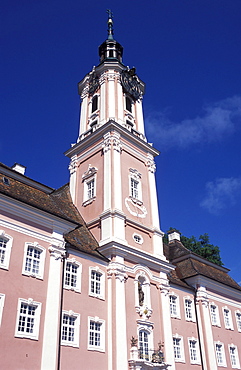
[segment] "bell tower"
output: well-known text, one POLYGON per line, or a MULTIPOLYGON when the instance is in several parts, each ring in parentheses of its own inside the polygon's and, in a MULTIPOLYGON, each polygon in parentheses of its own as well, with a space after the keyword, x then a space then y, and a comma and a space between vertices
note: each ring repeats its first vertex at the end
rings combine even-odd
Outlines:
POLYGON ((70 188, 73 201, 86 221, 88 227, 98 240, 102 252, 110 259, 113 254, 113 250, 129 254, 132 248, 156 255, 164 259, 162 241, 163 234, 160 230, 155 179, 155 168, 154 157, 160 153, 148 143, 145 134, 143 116, 142 101, 145 89, 145 83, 137 76, 135 68, 126 67, 122 62, 123 48, 113 37, 113 19, 111 11, 108 11, 108 37, 99 47, 100 63, 89 72, 78 84, 78 90, 81 100, 80 126, 77 141, 66 153, 70 160, 70 188))

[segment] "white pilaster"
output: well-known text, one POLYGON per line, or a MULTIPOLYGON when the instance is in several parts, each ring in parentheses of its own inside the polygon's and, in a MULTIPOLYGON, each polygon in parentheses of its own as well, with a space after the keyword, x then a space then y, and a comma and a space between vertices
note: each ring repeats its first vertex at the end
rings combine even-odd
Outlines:
POLYGON ((135 104, 136 108, 136 116, 137 130, 144 135, 145 135, 144 124, 143 116, 142 99, 138 99, 135 104))
POLYGON ((84 133, 87 129, 87 123, 88 115, 87 117, 88 111, 88 95, 85 93, 83 93, 81 98, 82 98, 81 108, 80 121, 80 125, 79 136, 84 133))
POLYGON ((114 70, 109 70, 107 77, 108 79, 108 107, 107 105, 108 113, 107 118, 115 118, 115 104, 116 106, 115 97, 115 74, 114 70))
POLYGON ((146 164, 148 171, 148 176, 150 193, 151 207, 152 223, 153 227, 158 229, 160 228, 159 215, 157 199, 156 185, 155 178, 155 172, 156 168, 154 160, 152 155, 149 154, 147 158, 146 164))
POLYGON ((104 137, 104 141, 102 146, 103 150, 104 160, 104 182, 103 186, 104 206, 104 211, 111 208, 111 170, 110 172, 111 166, 111 137, 110 133, 107 133, 104 137))
POLYGON ((106 103, 107 99, 106 94, 106 83, 105 74, 101 74, 103 75, 100 78, 100 123, 101 125, 105 123, 106 121, 106 103))
POLYGON ((202 325, 204 333, 203 334, 205 343, 205 347, 207 355, 208 356, 205 356, 207 360, 207 369, 217 370, 216 357, 214 347, 212 328, 209 310, 208 298, 207 296, 206 289, 204 286, 200 286, 197 290, 197 302, 199 305, 200 311, 200 315, 202 318, 202 325))
POLYGON ((199 306, 198 302, 195 302, 196 306, 197 320, 198 324, 197 327, 199 334, 200 341, 201 353, 202 358, 203 370, 208 370, 206 358, 206 354, 204 340, 203 326, 201 318, 200 310, 200 306, 199 306))
MULTIPOLYGON (((125 290, 125 282, 127 278, 126 274, 123 270, 123 265, 120 263, 109 263, 109 274, 114 274, 115 278, 115 292, 116 300, 115 304, 116 314, 115 320, 116 326, 116 331, 115 335, 116 339, 116 367, 115 365, 116 370, 128 370, 128 360, 127 347, 126 324, 126 313, 125 290)), ((123 260, 123 258, 119 257, 119 260, 123 260)))
POLYGON ((69 167, 70 175, 70 184, 69 189, 70 187, 70 192, 72 200, 72 201, 75 205, 76 186, 76 180, 77 162, 77 157, 75 154, 71 159, 69 167))
MULTIPOLYGON (((160 285, 160 289, 161 305, 162 311, 161 313, 163 329, 164 334, 165 352, 165 363, 166 363, 172 366, 168 369, 174 370, 176 369, 175 365, 175 361, 173 349, 172 327, 171 324, 170 308, 169 297, 169 283, 166 277, 165 277, 160 285)), ((160 275, 164 275, 166 274, 160 273, 160 275)))
POLYGON ((113 368, 113 359, 112 352, 113 354, 112 335, 113 326, 112 321, 113 319, 112 314, 113 316, 112 307, 113 304, 112 299, 112 276, 111 274, 107 276, 107 280, 108 296, 108 304, 107 308, 108 312, 108 328, 107 326, 108 334, 108 346, 107 344, 108 350, 108 370, 112 370, 113 368))
POLYGON ((117 121, 119 124, 123 124, 124 122, 124 107, 123 90, 120 81, 118 81, 117 86, 117 107, 118 111, 117 116, 117 121))
POLYGON ((114 133, 112 137, 113 147, 113 182, 114 182, 113 186, 114 198, 114 202, 113 206, 115 209, 122 210, 122 193, 121 162, 121 152, 122 148, 120 138, 120 134, 116 133, 114 133))
POLYGON ((62 265, 62 257, 65 252, 64 248, 63 243, 57 246, 53 246, 53 245, 49 248, 50 256, 49 272, 48 281, 45 316, 44 325, 43 342, 42 357, 41 370, 53 370, 57 369, 57 359, 59 340, 59 333, 60 303, 61 293, 62 285, 61 287, 62 265))

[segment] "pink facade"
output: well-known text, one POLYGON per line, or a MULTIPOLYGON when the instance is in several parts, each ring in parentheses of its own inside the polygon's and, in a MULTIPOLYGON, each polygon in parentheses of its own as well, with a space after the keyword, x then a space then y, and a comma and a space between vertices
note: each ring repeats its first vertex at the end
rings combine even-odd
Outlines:
POLYGON ((0 195, 1 199, 0 243, 0 332, 1 368, 17 370, 65 370, 72 369, 133 370, 150 369, 197 370, 240 369, 241 353, 241 287, 230 278, 226 269, 209 262, 189 251, 181 244, 179 235, 176 231, 169 235, 169 244, 163 245, 163 233, 160 229, 155 180, 155 157, 159 152, 148 143, 145 135, 142 106, 145 85, 136 74, 135 69, 130 69, 122 63, 122 46, 114 40, 112 18, 108 18, 108 38, 99 48, 100 64, 84 77, 79 84, 79 92, 82 102, 78 140, 66 153, 70 160, 70 185, 55 190, 34 181, 12 168, 1 165, 0 195))

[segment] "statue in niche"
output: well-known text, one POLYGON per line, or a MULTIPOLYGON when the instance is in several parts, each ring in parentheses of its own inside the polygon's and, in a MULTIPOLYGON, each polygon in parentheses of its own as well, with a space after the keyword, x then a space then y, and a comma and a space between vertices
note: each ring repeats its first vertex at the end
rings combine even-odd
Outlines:
POLYGON ((143 306, 144 300, 144 293, 142 289, 142 285, 140 281, 138 281, 138 288, 139 304, 141 306, 143 306))

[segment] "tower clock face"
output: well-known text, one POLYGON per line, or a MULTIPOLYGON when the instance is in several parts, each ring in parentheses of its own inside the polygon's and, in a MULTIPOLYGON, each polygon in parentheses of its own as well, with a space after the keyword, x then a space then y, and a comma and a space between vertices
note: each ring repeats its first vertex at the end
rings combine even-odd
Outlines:
POLYGON ((142 93, 140 83, 137 76, 136 77, 135 73, 132 68, 132 70, 123 70, 121 74, 121 82, 124 90, 129 94, 136 100, 137 100, 141 97, 142 93))

